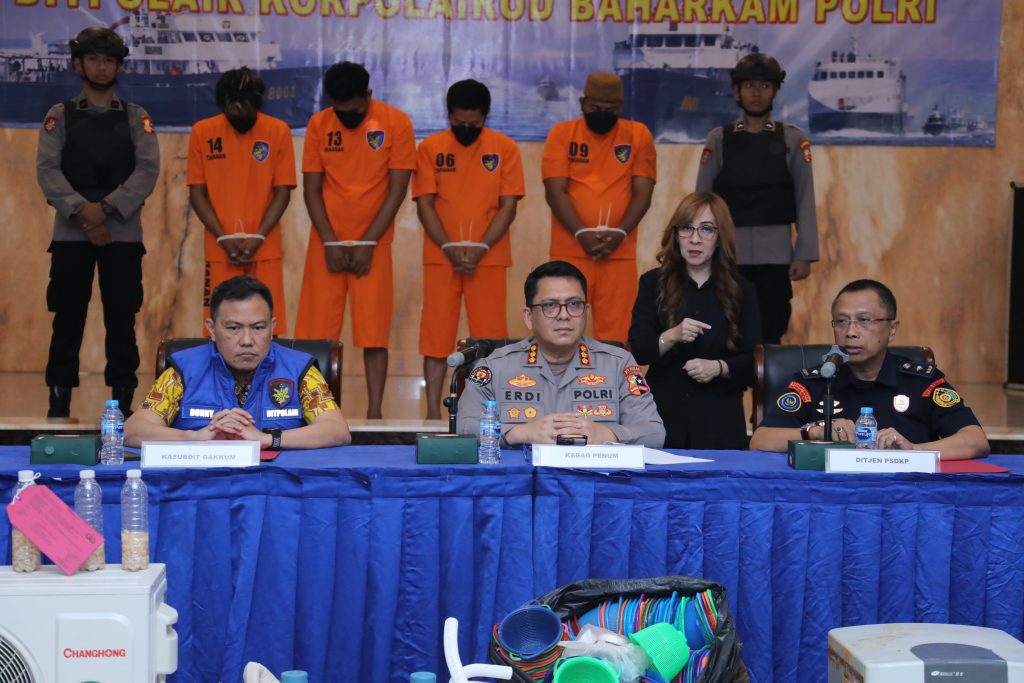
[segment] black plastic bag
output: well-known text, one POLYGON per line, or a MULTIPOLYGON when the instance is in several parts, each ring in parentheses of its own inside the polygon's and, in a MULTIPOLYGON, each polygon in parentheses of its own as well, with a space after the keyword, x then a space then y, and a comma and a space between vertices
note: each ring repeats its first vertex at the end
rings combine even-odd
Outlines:
MULTIPOLYGON (((708 664, 696 683, 736 683, 749 680, 741 658, 741 645, 725 594, 725 589, 717 583, 701 578, 682 576, 666 576, 662 577, 635 579, 589 579, 566 585, 541 596, 535 601, 549 607, 564 620, 584 614, 605 600, 616 599, 621 595, 636 596, 643 594, 653 597, 666 597, 675 592, 688 598, 710 589, 718 611, 715 639, 708 664)), ((532 679, 520 670, 515 662, 508 659, 500 652, 492 638, 488 650, 491 663, 514 667, 512 680, 516 683, 534 683, 532 679)))

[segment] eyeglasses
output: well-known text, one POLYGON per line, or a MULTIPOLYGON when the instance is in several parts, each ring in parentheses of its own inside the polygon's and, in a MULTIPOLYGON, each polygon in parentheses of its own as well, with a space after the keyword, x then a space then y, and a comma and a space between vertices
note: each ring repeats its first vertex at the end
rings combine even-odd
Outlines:
POLYGON ((847 319, 831 320, 831 327, 836 330, 846 330, 852 322, 857 329, 866 329, 879 322, 889 322, 895 320, 892 318, 859 318, 855 319, 847 319))
POLYGON ((758 90, 763 91, 767 91, 773 88, 774 84, 769 81, 743 81, 740 85, 741 89, 751 91, 758 90))
POLYGON ((544 317, 550 318, 554 318, 558 317, 563 307, 571 317, 579 317, 584 313, 587 301, 578 299, 572 299, 566 302, 552 301, 545 301, 527 306, 532 309, 539 307, 544 317))
POLYGON ((709 239, 717 234, 718 228, 713 224, 709 222, 703 222, 699 226, 689 225, 691 224, 675 226, 675 230, 679 236, 688 238, 692 236, 696 231, 702 239, 709 239))

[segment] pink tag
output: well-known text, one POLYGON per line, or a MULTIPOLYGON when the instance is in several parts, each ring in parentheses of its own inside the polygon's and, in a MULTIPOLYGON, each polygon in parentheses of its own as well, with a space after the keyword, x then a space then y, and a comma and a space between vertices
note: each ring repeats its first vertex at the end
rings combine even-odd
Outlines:
POLYGON ((18 500, 6 506, 10 523, 29 539, 67 575, 71 576, 103 541, 103 537, 98 533, 47 487, 39 485, 27 487, 19 496, 18 500))

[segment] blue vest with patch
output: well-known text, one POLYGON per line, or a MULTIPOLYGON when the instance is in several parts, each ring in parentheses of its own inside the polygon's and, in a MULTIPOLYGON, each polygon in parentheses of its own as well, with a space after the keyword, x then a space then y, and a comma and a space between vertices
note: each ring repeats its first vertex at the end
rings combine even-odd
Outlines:
MULTIPOLYGON (((301 380, 314 361, 310 355, 272 343, 268 355, 262 359, 255 372, 245 405, 240 406, 256 419, 256 427, 261 430, 269 428, 291 429, 305 426, 299 394, 301 380)), ((172 355, 170 361, 183 380, 184 390, 178 416, 171 426, 177 429, 194 430, 207 426, 214 414, 221 410, 238 406, 234 378, 214 343, 209 343, 201 346, 183 350, 172 355)))

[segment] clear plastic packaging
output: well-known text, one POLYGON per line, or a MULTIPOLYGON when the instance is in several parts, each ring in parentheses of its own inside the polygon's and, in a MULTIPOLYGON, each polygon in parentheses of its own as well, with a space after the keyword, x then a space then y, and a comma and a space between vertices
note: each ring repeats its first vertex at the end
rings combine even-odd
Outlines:
POLYGON ((618 666, 621 670, 620 683, 635 683, 651 665, 650 660, 641 648, 631 643, 628 638, 606 629, 588 624, 580 632, 575 641, 563 640, 560 644, 563 649, 562 658, 578 657, 582 656, 596 658, 618 666))
POLYGON ((121 490, 121 517, 122 569, 129 571, 139 571, 147 569, 149 565, 148 500, 148 491, 141 477, 141 470, 133 469, 127 471, 127 478, 121 490))
POLYGON ((117 400, 107 400, 101 418, 101 441, 100 460, 101 464, 122 464, 124 460, 124 417, 117 400))
MULTIPOLYGON (((75 490, 74 499, 74 508, 76 513, 102 537, 103 533, 102 492, 100 485, 95 479, 95 470, 81 470, 80 480, 75 490)), ((94 571, 105 568, 105 545, 102 541, 80 568, 86 571, 94 571)))
MULTIPOLYGON (((32 572, 38 570, 41 565, 41 554, 39 548, 33 543, 18 529, 12 528, 11 532, 12 546, 12 565, 15 572, 32 572)), ((20 470, 18 474, 18 483, 14 490, 12 501, 17 499, 21 492, 29 487, 35 485, 35 473, 31 470, 20 470)))

